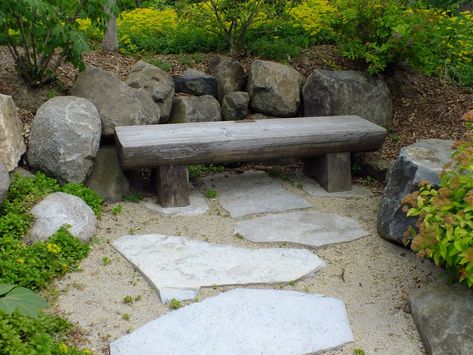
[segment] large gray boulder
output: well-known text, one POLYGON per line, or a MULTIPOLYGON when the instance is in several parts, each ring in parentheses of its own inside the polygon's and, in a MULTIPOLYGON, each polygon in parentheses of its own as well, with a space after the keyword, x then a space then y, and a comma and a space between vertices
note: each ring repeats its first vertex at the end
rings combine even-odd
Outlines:
POLYGON ((292 67, 278 63, 266 61, 257 60, 252 63, 248 86, 248 92, 251 98, 250 107, 257 112, 269 115, 283 117, 297 116, 301 102, 301 89, 304 82, 303 76, 292 67))
POLYGON ((154 102, 149 93, 142 89, 135 89, 127 85, 123 82, 113 73, 94 67, 90 67, 79 75, 71 90, 71 95, 85 98, 91 101, 97 107, 102 123, 102 135, 107 136, 114 136, 114 127, 128 125, 138 125, 155 124, 159 123, 160 117, 159 107, 154 102))
POLYGON ((207 95, 202 96, 186 96, 176 97, 174 101, 170 122, 171 123, 207 122, 216 121, 221 121, 222 117, 219 103, 213 96, 207 95))
POLYGON ((0 204, 3 200, 3 199, 8 191, 10 183, 9 173, 5 165, 1 162, 0 163, 0 204))
POLYGON ((195 96, 210 95, 216 97, 217 95, 217 83, 215 77, 194 69, 188 69, 180 76, 175 76, 174 79, 176 91, 178 93, 184 93, 195 96))
POLYGON ((16 168, 21 157, 26 152, 26 147, 22 133, 23 133, 23 126, 17 114, 17 108, 11 96, 0 94, 0 162, 4 162, 3 163, 9 172, 16 168))
POLYGON ((425 348, 428 354, 435 355, 455 354, 456 355, 472 355, 473 347, 473 289, 469 289, 465 286, 458 285, 446 285, 445 282, 437 282, 429 287, 417 290, 409 296, 408 300, 412 316, 422 339, 425 348))
POLYGON ((229 57, 221 56, 215 56, 209 65, 209 72, 216 78, 217 84, 217 97, 219 101, 223 100, 224 96, 231 92, 238 91, 242 91, 245 89, 247 82, 247 76, 243 67, 239 62, 229 57))
POLYGON ((351 71, 341 71, 315 70, 307 79, 304 85, 303 90, 304 114, 306 117, 317 116, 348 115, 353 114, 358 115, 370 121, 386 128, 391 127, 393 111, 391 95, 388 86, 380 79, 375 78, 363 72, 351 71))
POLYGON ((451 157, 453 141, 434 139, 426 139, 403 148, 398 158, 388 171, 386 184, 378 213, 377 225, 379 234, 383 238, 396 243, 403 244, 403 235, 409 226, 414 227, 417 218, 413 217, 408 218, 402 210, 402 199, 408 194, 418 189, 420 181, 426 181, 434 186, 440 183, 440 174, 445 164, 452 161, 451 157))
POLYGON ((26 238, 26 241, 32 243, 43 240, 46 240, 59 229, 62 225, 67 224, 71 226, 69 230, 72 234, 84 242, 89 242, 96 232, 97 219, 91 208, 81 199, 72 195, 60 192, 57 192, 49 195, 31 209, 31 213, 35 219, 31 230, 26 238))
POLYGON ((114 146, 102 146, 97 153, 94 166, 86 184, 108 202, 119 202, 123 197, 129 193, 130 187, 129 181, 124 174, 118 159, 117 152, 114 146))
POLYGON ((90 101, 79 97, 66 96, 62 97, 56 97, 43 104, 38 110, 31 126, 29 146, 27 157, 29 164, 34 168, 44 171, 49 175, 53 176, 64 182, 83 182, 92 168, 95 156, 99 147, 101 133, 101 123, 98 111, 90 101))
POLYGON ((167 73, 155 66, 143 61, 138 61, 131 69, 127 77, 126 82, 130 87, 137 89, 141 88, 148 92, 154 101, 158 106, 160 110, 160 122, 164 122, 168 120, 170 115, 175 90, 174 81, 170 74, 167 73))
POLYGON ((240 120, 245 118, 249 113, 249 104, 250 98, 248 93, 244 92, 236 91, 237 92, 232 92, 226 95, 225 96, 222 101, 222 113, 225 120, 240 120))

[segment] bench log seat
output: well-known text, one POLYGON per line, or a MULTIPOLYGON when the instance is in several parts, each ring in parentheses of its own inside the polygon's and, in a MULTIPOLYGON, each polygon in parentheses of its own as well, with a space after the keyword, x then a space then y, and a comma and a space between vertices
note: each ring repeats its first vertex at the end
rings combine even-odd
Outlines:
POLYGON ((126 170, 145 168, 152 168, 159 201, 163 207, 174 207, 189 205, 189 186, 187 165, 192 164, 249 161, 293 157, 304 157, 304 172, 317 180, 322 187, 329 192, 351 190, 351 176, 350 153, 380 149, 387 133, 385 129, 358 116, 347 116, 308 117, 250 120, 132 126, 120 126, 115 128, 115 139, 122 167, 126 170))

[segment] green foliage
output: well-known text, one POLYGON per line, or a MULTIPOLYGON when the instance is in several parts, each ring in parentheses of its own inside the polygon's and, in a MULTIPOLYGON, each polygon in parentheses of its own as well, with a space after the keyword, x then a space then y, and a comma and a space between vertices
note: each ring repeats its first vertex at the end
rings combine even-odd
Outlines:
POLYGON ((124 196, 123 199, 124 201, 129 202, 137 203, 143 200, 144 199, 144 195, 140 193, 136 194, 133 194, 124 196))
POLYGON ((104 201, 95 191, 91 189, 86 187, 82 184, 74 183, 67 183, 60 188, 60 191, 76 196, 82 199, 85 203, 89 205, 96 215, 96 216, 100 217, 102 212, 102 208, 104 201))
POLYGON ((172 66, 169 62, 165 60, 157 59, 151 58, 153 59, 147 59, 146 61, 155 66, 161 69, 166 72, 170 72, 172 68, 172 66))
POLYGON ((117 215, 121 213, 123 208, 124 207, 120 204, 115 205, 117 206, 112 207, 111 211, 113 215, 117 215))
POLYGON ((32 355, 55 354, 84 355, 92 353, 88 350, 81 351, 75 347, 68 346, 64 342, 66 339, 68 332, 72 327, 71 323, 61 318, 47 315, 40 315, 37 319, 28 317, 18 313, 6 314, 0 310, 0 354, 25 354, 32 355))
POLYGON ((0 283, 0 312, 10 315, 15 312, 33 318, 38 318, 38 314, 40 310, 49 306, 45 299, 29 289, 8 284, 4 284, 0 283))
POLYGON ((453 158, 455 163, 453 167, 446 167, 442 174, 439 189, 427 183, 422 183, 419 191, 413 193, 405 197, 403 201, 408 216, 418 216, 417 231, 412 228, 406 232, 406 244, 412 239, 411 248, 419 255, 433 260, 436 265, 445 267, 449 271, 461 282, 473 287, 473 111, 465 116, 470 132, 470 139, 462 142, 453 154, 453 158))
POLYGON ((134 298, 132 296, 128 295, 126 295, 123 299, 123 303, 128 304, 132 304, 134 302, 134 298))
POLYGON ((89 253, 89 246, 71 235, 66 226, 63 226, 46 241, 38 242, 31 245, 27 245, 20 239, 10 236, 4 236, 0 238, 0 282, 14 284, 32 289, 33 290, 38 290, 56 277, 77 269, 79 260, 83 259, 89 253))
POLYGON ((183 17, 193 23, 203 27, 209 32, 214 32, 226 41, 229 50, 231 54, 244 49, 248 31, 277 18, 282 18, 288 14, 289 9, 302 1, 299 0, 182 0, 178 2, 181 6, 183 17))
POLYGON ((208 189, 210 190, 207 190, 205 195, 206 195, 207 198, 212 199, 212 198, 216 198, 218 194, 218 191, 213 189, 208 189))
POLYGON ((396 64, 408 63, 417 69, 429 75, 434 75, 454 79, 465 85, 472 85, 473 41, 471 34, 473 30, 473 15, 469 12, 458 13, 454 16, 448 11, 439 11, 425 8, 417 2, 409 6, 406 1, 388 0, 335 0, 337 9, 333 23, 338 43, 344 55, 353 60, 364 60, 368 65, 368 71, 373 74, 380 73, 396 64))
POLYGON ((87 38, 84 32, 80 31, 77 20, 88 18, 98 27, 103 27, 108 16, 103 9, 107 0, 3 0, 0 3, 0 43, 6 44, 15 61, 17 72, 31 85, 41 85, 52 79, 55 72, 63 60, 68 62, 81 69, 85 67, 82 58, 82 53, 88 50, 87 38))
POLYGON ((169 308, 175 310, 181 308, 182 306, 181 302, 178 300, 173 298, 173 299, 170 300, 169 304, 169 308))
POLYGON ((197 165, 192 165, 188 166, 189 176, 189 178, 193 180, 198 179, 205 175, 210 174, 214 174, 223 173, 225 169, 226 168, 222 165, 215 165, 211 164, 207 165, 201 164, 195 164, 197 165))
POLYGON ((105 256, 103 256, 102 259, 102 265, 105 266, 110 265, 112 262, 113 261, 109 258, 111 257, 105 256))

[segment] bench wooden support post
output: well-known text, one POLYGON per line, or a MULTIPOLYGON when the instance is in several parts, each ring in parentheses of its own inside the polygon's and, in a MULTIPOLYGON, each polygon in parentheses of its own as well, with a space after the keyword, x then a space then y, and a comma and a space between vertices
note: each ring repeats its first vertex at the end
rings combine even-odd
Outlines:
POLYGON ((173 165, 169 166, 159 166, 153 170, 153 182, 158 196, 158 200, 162 207, 183 207, 189 205, 189 183, 188 170, 186 165, 173 165))
POLYGON ((352 189, 351 178, 351 171, 350 152, 345 153, 329 153, 318 157, 308 158, 304 159, 304 173, 310 177, 314 177, 321 186, 328 192, 333 192, 348 191, 352 189))

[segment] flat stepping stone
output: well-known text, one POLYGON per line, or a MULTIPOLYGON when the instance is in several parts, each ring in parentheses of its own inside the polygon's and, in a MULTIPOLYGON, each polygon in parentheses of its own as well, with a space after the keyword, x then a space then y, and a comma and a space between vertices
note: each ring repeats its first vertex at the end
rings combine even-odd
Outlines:
POLYGON ((209 209, 206 199, 196 190, 192 190, 189 197, 190 203, 188 206, 182 207, 168 207, 166 208, 157 203, 156 200, 146 202, 145 207, 152 211, 158 212, 162 214, 176 216, 188 216, 201 215, 206 213, 209 209))
POLYGON ((190 355, 199 354, 253 355, 296 354, 318 353, 337 348, 354 341, 343 301, 337 299, 313 294, 307 294, 291 291, 259 289, 236 289, 230 291, 169 313, 146 324, 132 333, 124 336, 110 344, 111 355, 145 354, 149 355, 168 354, 190 355))
POLYGON ((308 250, 279 248, 275 249, 247 249, 221 244, 213 244, 188 238, 155 234, 147 235, 127 235, 111 243, 128 261, 132 263, 157 290, 161 299, 165 303, 172 299, 183 300, 195 298, 201 287, 208 287, 218 285, 238 285, 285 282, 296 280, 320 270, 326 265, 321 259, 308 250))
POLYGON ((348 191, 334 192, 329 193, 318 184, 315 180, 306 177, 303 179, 302 190, 308 194, 313 197, 318 197, 341 198, 367 198, 372 196, 372 194, 369 190, 362 186, 356 185, 352 185, 352 190, 348 191))
POLYGON ((333 244, 351 241, 368 235, 369 233, 361 227, 359 223, 353 219, 335 214, 312 211, 300 211, 278 214, 273 214, 237 222, 234 232, 253 242, 288 242, 317 247, 333 244))
POLYGON ((248 171, 242 174, 226 176, 222 175, 207 176, 204 180, 207 188, 217 190, 218 194, 217 198, 224 209, 229 212, 231 216, 236 218, 253 214, 273 212, 279 212, 291 210, 311 207, 311 205, 303 199, 285 189, 280 183, 269 177, 266 173, 258 171, 248 171))

